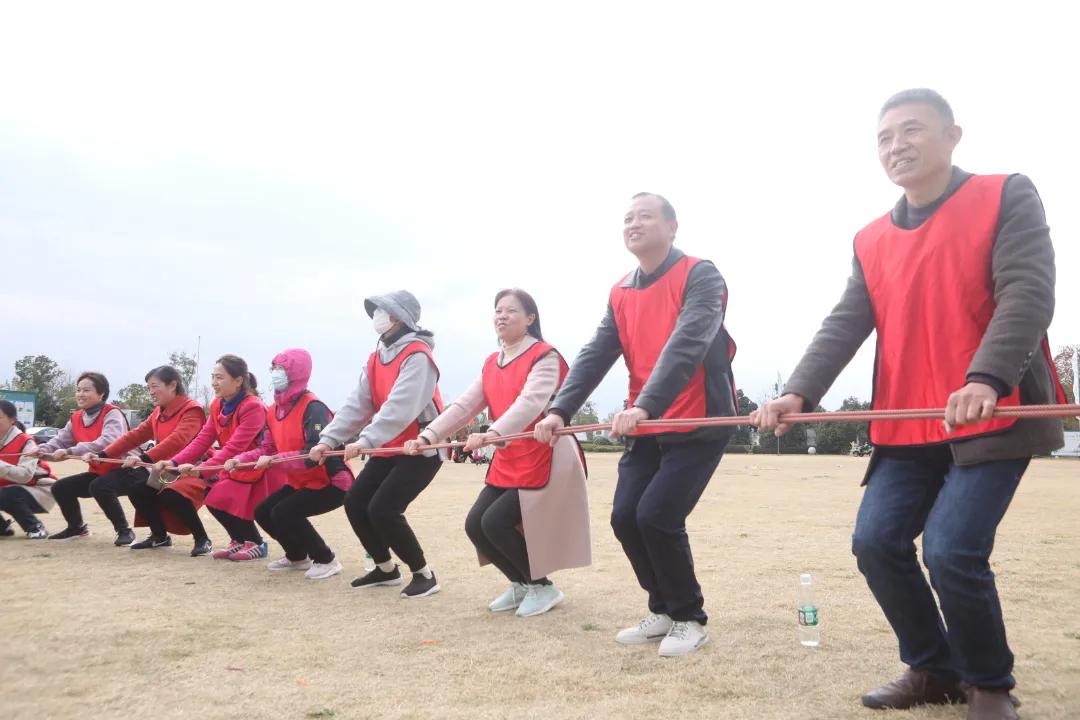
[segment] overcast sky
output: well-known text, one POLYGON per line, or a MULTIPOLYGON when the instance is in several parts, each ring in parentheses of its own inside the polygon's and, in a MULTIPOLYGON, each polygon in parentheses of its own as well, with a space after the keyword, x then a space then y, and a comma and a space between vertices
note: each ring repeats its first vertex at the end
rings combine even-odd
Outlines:
MULTIPOLYGON (((76 3, 31 2, 0 5, 0 201, 5 339, 0 345, 0 379, 11 377, 16 358, 46 353, 69 371, 102 370, 116 388, 138 381, 174 349, 194 353, 200 335, 205 385, 213 358, 229 351, 244 356, 264 382, 270 357, 285 347, 306 347, 315 357, 311 388, 335 407, 345 398, 376 340, 361 298, 398 288, 409 288, 423 303, 422 324, 435 331, 445 397, 462 391, 495 347, 490 308, 498 288, 521 285, 538 299, 546 337, 572 359, 603 315, 608 288, 636 264, 621 242, 621 220, 630 195, 643 189, 667 195, 680 215, 679 247, 715 262, 730 285, 728 328, 737 341, 736 381, 756 401, 779 372, 786 376, 844 287, 854 232, 889 209, 899 196, 876 161, 876 112, 887 96, 909 86, 931 86, 948 97, 965 132, 955 161, 970 172, 1025 172, 1041 191, 1058 254, 1058 302, 1051 343, 1080 342, 1076 93, 1079 66, 1074 23, 1043 3, 755 3, 721 11, 671 2, 567 3, 76 3)), ((872 340, 833 387, 824 404, 832 410, 848 395, 870 396, 872 340)), ((621 362, 594 395, 602 415, 620 405, 626 389, 621 362)))

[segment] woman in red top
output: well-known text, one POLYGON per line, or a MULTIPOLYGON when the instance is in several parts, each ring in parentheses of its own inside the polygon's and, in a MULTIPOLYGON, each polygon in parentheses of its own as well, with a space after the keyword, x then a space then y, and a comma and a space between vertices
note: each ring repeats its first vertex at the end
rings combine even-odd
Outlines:
POLYGON ((157 406, 146 421, 123 435, 98 453, 85 453, 81 458, 93 467, 100 465, 111 469, 92 482, 90 490, 117 530, 117 545, 131 544, 134 537, 118 499, 118 495, 130 495, 132 490, 144 488, 150 473, 145 467, 135 467, 138 462, 151 463, 171 456, 193 438, 204 421, 205 413, 201 406, 186 395, 183 380, 175 367, 166 365, 155 368, 146 375, 148 393, 157 406), (96 463, 98 458, 124 458, 123 465, 96 463), (151 440, 156 444, 143 453, 139 448, 151 440))
MULTIPOLYGON (((37 447, 32 437, 25 432, 25 428, 17 419, 17 410, 14 404, 6 400, 0 400, 0 478, 0 510, 11 514, 29 539, 42 539, 48 536, 45 526, 35 515, 46 513, 52 505, 51 486, 56 481, 50 467, 37 459, 37 447)), ((11 521, 0 516, 0 536, 12 536, 11 521)))
MULTIPOLYGON (((228 546, 213 553, 215 559, 247 560, 266 556, 267 548, 253 520, 254 507, 271 492, 270 485, 276 483, 276 476, 250 471, 202 471, 195 465, 220 466, 226 461, 257 446, 266 425, 266 409, 257 394, 256 380, 241 357, 227 354, 219 358, 212 371, 211 384, 215 394, 206 422, 193 441, 169 460, 159 462, 154 469, 157 474, 175 468, 181 477, 167 487, 171 490, 187 495, 196 507, 202 506, 203 497, 210 512, 228 532, 230 539, 228 546), (218 450, 211 450, 216 442, 218 450)), ((132 498, 149 522, 155 509, 152 497, 144 492, 132 498)), ((153 534, 149 541, 167 539, 168 520, 158 514, 151 526, 153 534)), ((193 557, 212 553, 212 544, 205 535, 197 540, 191 553, 193 557)))
MULTIPOLYGON (((515 611, 520 618, 543 614, 563 601, 565 595, 546 577, 551 571, 590 564, 589 517, 580 452, 573 437, 565 436, 553 448, 529 438, 498 446, 487 470, 486 483, 465 521, 466 531, 483 562, 490 561, 512 582, 511 587, 488 606, 492 612, 515 611)), ((423 430, 418 439, 405 443, 406 453, 415 453, 462 428, 486 407, 494 421, 486 432, 470 434, 464 451, 475 451, 501 436, 529 431, 544 414, 569 369, 558 351, 543 341, 537 304, 527 292, 516 289, 500 291, 496 296, 494 322, 501 349, 487 358, 480 379, 423 430)))

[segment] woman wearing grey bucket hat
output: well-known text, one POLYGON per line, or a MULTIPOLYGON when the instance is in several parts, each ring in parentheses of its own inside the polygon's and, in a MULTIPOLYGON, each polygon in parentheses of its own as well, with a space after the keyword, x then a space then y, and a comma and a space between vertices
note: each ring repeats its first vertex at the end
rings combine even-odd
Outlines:
MULTIPOLYGON (((308 457, 319 462, 328 450, 341 447, 359 433, 359 440, 346 446, 346 457, 352 459, 364 449, 401 446, 408 440, 417 438, 421 430, 444 409, 437 384, 439 372, 432 355, 433 333, 420 327, 420 304, 412 293, 402 290, 366 299, 364 303, 380 341, 361 372, 358 385, 320 436, 320 443, 312 448, 308 457)), ((408 566, 414 577, 401 593, 402 598, 426 597, 441 589, 403 512, 428 485, 442 466, 442 451, 429 451, 419 456, 406 456, 395 453, 372 453, 346 495, 344 506, 355 533, 376 564, 375 569, 351 582, 354 589, 401 585, 402 575, 391 557, 391 550, 408 566)))

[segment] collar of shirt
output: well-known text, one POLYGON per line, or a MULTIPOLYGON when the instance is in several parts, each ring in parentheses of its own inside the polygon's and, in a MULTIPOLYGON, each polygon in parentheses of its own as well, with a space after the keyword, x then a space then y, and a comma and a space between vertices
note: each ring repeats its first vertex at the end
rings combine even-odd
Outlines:
POLYGON ((500 367, 504 366, 518 357, 538 341, 533 335, 526 334, 523 338, 511 344, 506 344, 502 345, 500 353, 499 362, 500 367))
POLYGON ((679 260, 685 256, 685 253, 678 248, 673 246, 665 260, 657 270, 652 273, 645 273, 639 266, 622 282, 622 287, 638 289, 642 289, 649 286, 661 277, 679 260))

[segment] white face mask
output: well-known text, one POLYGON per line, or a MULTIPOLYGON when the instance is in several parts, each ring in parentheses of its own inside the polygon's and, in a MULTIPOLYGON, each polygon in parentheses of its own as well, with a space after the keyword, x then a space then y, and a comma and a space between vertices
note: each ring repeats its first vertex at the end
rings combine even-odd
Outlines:
POLYGON ((270 378, 272 386, 275 392, 283 392, 288 388, 289 382, 286 371, 281 368, 273 368, 270 374, 270 378))
POLYGON ((390 330, 394 324, 387 312, 381 308, 376 308, 372 316, 374 330, 381 336, 390 330))

